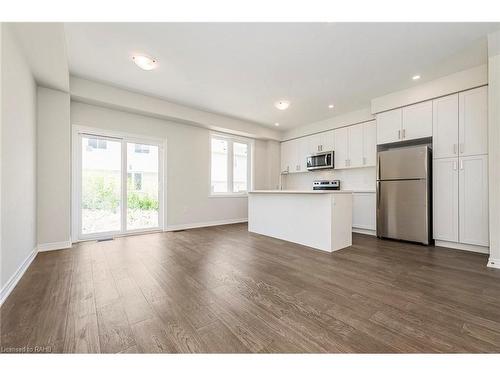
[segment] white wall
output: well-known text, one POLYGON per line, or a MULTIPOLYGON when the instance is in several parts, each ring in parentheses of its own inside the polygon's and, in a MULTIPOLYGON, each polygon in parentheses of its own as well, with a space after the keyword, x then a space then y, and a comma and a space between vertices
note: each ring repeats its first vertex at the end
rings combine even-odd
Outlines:
MULTIPOLYGON (((167 226, 171 228, 201 224, 240 220, 247 218, 247 197, 209 197, 209 129, 192 126, 88 104, 71 101, 71 124, 91 127, 146 136, 167 138, 166 160, 167 192, 166 206, 167 226)), ((254 160, 256 173, 254 173, 255 182, 260 186, 268 186, 267 176, 269 167, 265 155, 268 149, 267 141, 256 141, 254 160)), ((279 166, 279 159, 274 163, 279 166)))
POLYGON ((226 132, 251 138, 281 140, 281 133, 277 130, 254 123, 185 106, 170 102, 163 99, 141 94, 116 87, 75 77, 70 77, 70 88, 71 98, 83 103, 99 105, 144 115, 196 126, 218 131, 226 132))
POLYGON ((371 104, 371 110, 373 114, 377 113, 427 100, 484 85, 488 84, 488 69, 487 65, 481 65, 476 67, 445 76, 435 80, 421 84, 405 90, 395 92, 379 97, 372 99, 371 104))
POLYGON ((69 245, 71 240, 70 235, 71 209, 70 211, 71 184, 70 175, 71 171, 70 130, 70 98, 68 93, 38 86, 37 93, 37 223, 38 245, 44 249, 65 247, 69 245))
POLYGON ((269 140, 255 140, 254 162, 255 166, 254 171, 254 189, 258 190, 279 189, 280 160, 280 142, 269 140))
POLYGON ((0 21, 0 290, 3 290, 4 285, 2 276, 3 274, 2 266, 3 262, 2 257, 3 253, 2 248, 2 221, 3 217, 2 204, 2 166, 2 141, 3 119, 3 102, 2 98, 3 88, 3 50, 3 30, 4 24, 0 21))
POLYGON ((489 266, 493 267, 500 268, 500 31, 488 36, 489 71, 488 98, 489 102, 488 109, 489 114, 488 118, 489 148, 489 184, 490 226, 489 230, 490 236, 490 253, 489 266))
POLYGON ((4 287, 36 247, 36 116, 36 84, 25 59, 20 51, 8 25, 4 24, 2 34, 2 114, 1 165, 2 175, 1 186, 2 201, 1 212, 2 220, 1 239, 2 245, 1 286, 4 287))

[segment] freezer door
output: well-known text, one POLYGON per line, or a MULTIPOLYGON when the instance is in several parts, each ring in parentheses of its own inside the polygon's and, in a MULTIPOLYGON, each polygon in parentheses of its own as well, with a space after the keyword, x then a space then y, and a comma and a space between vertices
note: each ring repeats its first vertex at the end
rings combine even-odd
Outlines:
POLYGON ((418 146, 414 147, 402 148, 378 152, 377 180, 410 179, 427 178, 429 150, 427 146, 418 146))
POLYGON ((377 181, 377 236, 382 237, 402 240, 413 241, 428 244, 430 239, 429 210, 429 195, 428 182, 424 180, 379 181, 377 181))

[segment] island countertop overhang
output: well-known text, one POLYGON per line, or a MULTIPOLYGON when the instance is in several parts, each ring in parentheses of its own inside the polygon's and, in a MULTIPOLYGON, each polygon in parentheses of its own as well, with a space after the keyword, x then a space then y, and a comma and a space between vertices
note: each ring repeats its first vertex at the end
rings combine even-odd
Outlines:
POLYGON ((252 190, 254 191, 249 191, 248 194, 352 194, 353 192, 354 191, 346 190, 252 190))

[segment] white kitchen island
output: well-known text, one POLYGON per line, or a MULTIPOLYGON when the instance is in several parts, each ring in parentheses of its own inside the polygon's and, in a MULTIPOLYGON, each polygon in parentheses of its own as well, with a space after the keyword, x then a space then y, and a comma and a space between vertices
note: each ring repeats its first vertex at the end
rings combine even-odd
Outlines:
POLYGON ((303 191, 281 190, 257 190, 249 192, 248 205, 248 231, 300 244, 325 251, 332 252, 352 245, 352 191, 335 191, 315 190, 303 191))

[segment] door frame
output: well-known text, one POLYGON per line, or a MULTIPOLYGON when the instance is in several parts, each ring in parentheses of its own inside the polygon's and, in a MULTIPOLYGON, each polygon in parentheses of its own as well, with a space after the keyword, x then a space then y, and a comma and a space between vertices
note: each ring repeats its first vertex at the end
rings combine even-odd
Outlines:
POLYGON ((73 243, 83 241, 145 233, 163 231, 165 230, 166 216, 166 175, 165 171, 166 161, 166 154, 167 138, 153 137, 85 126, 76 125, 72 125, 72 169, 71 224, 71 237, 73 243), (85 235, 81 233, 81 177, 82 173, 81 164, 81 153, 82 149, 80 139, 81 135, 95 136, 121 142, 122 143, 121 152, 122 174, 121 179, 121 227, 120 231, 102 232, 94 234, 85 235), (126 171, 127 153, 127 149, 126 145, 130 142, 153 145, 158 147, 158 185, 159 189, 158 194, 159 205, 158 216, 158 226, 153 228, 127 230, 126 227, 127 198, 127 174, 122 171, 126 171))

